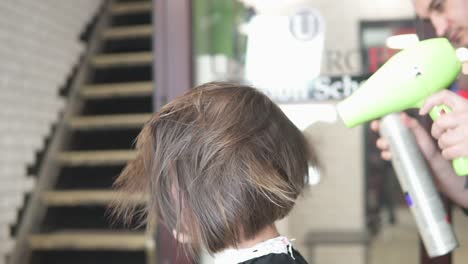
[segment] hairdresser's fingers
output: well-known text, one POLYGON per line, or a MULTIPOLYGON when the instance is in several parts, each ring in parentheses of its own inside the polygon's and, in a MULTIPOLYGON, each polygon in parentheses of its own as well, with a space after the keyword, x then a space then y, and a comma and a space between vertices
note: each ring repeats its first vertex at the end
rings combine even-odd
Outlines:
POLYGON ((454 129, 455 128, 464 121, 463 118, 464 113, 459 113, 451 112, 453 113, 448 113, 441 116, 438 120, 434 121, 434 122, 431 128, 431 134, 434 138, 439 139, 442 134, 443 133, 448 130, 454 129))
POLYGON ((381 158, 388 161, 392 159, 392 155, 390 151, 382 151, 381 154, 381 158))
POLYGON ((464 137, 462 128, 459 127, 455 129, 450 129, 441 134, 438 140, 438 145, 441 150, 443 150, 457 144, 463 144, 463 141, 464 137))
POLYGON ((460 110, 468 108, 468 102, 463 98, 459 96, 453 92, 448 90, 443 90, 427 98, 419 112, 420 115, 424 115, 430 112, 431 109, 442 104, 444 104, 449 107, 452 111, 456 112, 460 110))
MULTIPOLYGON (((450 130, 460 129, 460 132, 468 131, 468 108, 467 111, 461 112, 463 111, 448 113, 442 116, 437 120, 433 124, 431 128, 431 134, 434 138, 439 139, 442 134, 450 130)), ((468 133, 463 133, 467 141, 468 139, 468 133)))
POLYGON ((380 122, 379 120, 375 120, 371 122, 370 126, 372 131, 377 132, 375 133, 379 133, 380 127, 380 122))
POLYGON ((466 153, 466 151, 464 149, 465 146, 459 144, 449 147, 442 150, 442 154, 443 158, 447 160, 452 160, 460 157, 467 156, 462 153, 466 153))
POLYGON ((377 139, 376 144, 377 148, 381 150, 381 154, 380 155, 382 159, 387 160, 391 160, 392 156, 390 151, 389 149, 389 145, 386 139, 382 138, 378 138, 380 139, 377 139))
POLYGON ((378 138, 376 142, 376 144, 377 148, 381 150, 381 151, 385 151, 389 149, 389 145, 387 140, 384 138, 378 138))
POLYGON ((449 130, 442 134, 438 142, 442 152, 443 157, 447 159, 453 159, 461 157, 468 157, 468 124, 463 124, 454 129, 449 130))

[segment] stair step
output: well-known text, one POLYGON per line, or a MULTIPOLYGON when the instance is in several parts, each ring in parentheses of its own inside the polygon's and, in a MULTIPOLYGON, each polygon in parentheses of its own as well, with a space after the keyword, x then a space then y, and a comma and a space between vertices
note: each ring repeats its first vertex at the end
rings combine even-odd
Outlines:
POLYGON ((111 190, 65 190, 61 191, 48 191, 43 193, 41 197, 45 203, 49 206, 72 206, 95 205, 108 205, 112 202, 121 199, 128 200, 135 203, 143 204, 145 203, 145 199, 143 195, 125 195, 117 191, 111 190))
POLYGON ((92 62, 93 66, 98 68, 111 67, 118 67, 133 66, 148 65, 152 63, 153 56, 151 52, 132 52, 128 53, 103 54, 95 56, 92 62))
POLYGON ((94 231, 82 231, 75 230, 71 231, 63 231, 46 234, 39 234, 31 235, 29 239, 32 250, 126 250, 130 251, 145 250, 150 245, 152 245, 152 241, 145 233, 139 232, 128 232, 94 231))
POLYGON ((82 97, 89 99, 101 99, 117 97, 126 97, 147 96, 151 96, 153 92, 153 82, 131 82, 129 83, 110 84, 98 85, 89 85, 84 87, 80 92, 82 97))
POLYGON ((125 39, 134 38, 140 38, 144 37, 148 38, 152 36, 153 30, 152 25, 138 25, 134 26, 124 26, 114 27, 109 29, 104 32, 103 37, 104 39, 109 40, 125 39))
POLYGON ((152 113, 146 114, 131 114, 107 115, 74 117, 71 119, 69 124, 72 129, 79 130, 87 130, 110 129, 137 128, 140 128, 152 117, 152 113))
POLYGON ((84 166, 107 165, 123 165, 127 163, 127 162, 136 158, 136 151, 132 150, 113 150, 111 151, 71 151, 61 152, 57 157, 57 161, 64 165, 73 166, 84 166))
POLYGON ((116 3, 112 4, 111 9, 111 13, 114 15, 130 14, 146 12, 150 12, 152 9, 152 5, 151 1, 137 1, 139 2, 121 3, 116 3))
POLYGON ((152 82, 131 82, 129 83, 100 84, 98 85, 88 85, 84 87, 80 92, 82 97, 86 99, 101 99, 117 97, 122 97, 145 96, 152 96, 154 87, 152 82))

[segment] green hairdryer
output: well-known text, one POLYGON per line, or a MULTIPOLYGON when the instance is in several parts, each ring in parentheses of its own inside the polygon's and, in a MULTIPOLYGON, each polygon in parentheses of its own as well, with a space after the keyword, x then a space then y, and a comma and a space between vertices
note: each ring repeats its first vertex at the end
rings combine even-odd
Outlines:
MULTIPOLYGON (((388 114, 412 108, 420 108, 427 97, 449 86, 455 81, 461 70, 462 64, 451 44, 444 38, 435 38, 419 42, 396 54, 390 59, 358 89, 349 97, 337 105, 338 112, 347 127, 353 127, 368 121, 380 118, 388 114)), ((461 176, 468 176, 468 157, 453 160, 453 167, 456 173, 461 176)), ((429 113, 433 120, 437 119, 443 111, 448 112, 452 111, 446 106, 442 105, 435 108, 429 113)))

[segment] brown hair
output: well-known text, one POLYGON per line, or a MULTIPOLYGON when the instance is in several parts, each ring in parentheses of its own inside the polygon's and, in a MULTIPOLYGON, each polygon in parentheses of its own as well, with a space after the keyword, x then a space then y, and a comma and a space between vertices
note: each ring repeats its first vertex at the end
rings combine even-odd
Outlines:
MULTIPOLYGON (((191 239, 191 245, 186 245, 189 255, 193 255, 195 249, 204 245, 211 254, 228 247, 234 247, 243 239, 253 238, 261 229, 286 216, 290 211, 308 179, 308 160, 315 165, 316 157, 308 148, 304 136, 269 98, 254 88, 237 84, 217 82, 205 84, 197 87, 163 107, 143 128, 137 139, 137 158, 128 164, 116 181, 115 186, 125 192, 133 193, 142 192, 149 193, 149 202, 146 209, 148 216, 157 218, 179 234, 185 232, 191 239)), ((122 203, 115 208, 117 213, 131 218, 136 212, 130 203, 122 203)))

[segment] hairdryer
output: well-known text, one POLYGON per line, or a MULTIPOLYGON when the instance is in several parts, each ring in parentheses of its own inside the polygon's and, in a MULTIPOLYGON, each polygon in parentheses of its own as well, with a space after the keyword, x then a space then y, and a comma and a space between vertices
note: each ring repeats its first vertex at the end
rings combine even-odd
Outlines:
MULTIPOLYGON (((434 185, 430 171, 411 131, 404 125, 399 116, 391 113, 413 108, 420 108, 427 97, 434 93, 447 87, 456 79, 461 69, 461 62, 451 44, 445 38, 439 38, 422 41, 396 54, 373 75, 352 95, 337 105, 338 112, 347 127, 352 127, 365 122, 382 117, 381 128, 381 133, 387 140, 393 156, 392 163, 412 213, 415 219, 421 237, 429 256, 433 257, 445 254, 457 247, 458 243, 439 195, 434 185)), ((458 175, 468 175, 468 159, 460 158, 453 161, 453 167, 458 175)), ((430 115, 435 121, 443 111, 451 111, 448 107, 441 105, 431 110, 430 115)))
MULTIPOLYGON (((412 108, 420 108, 427 97, 451 85, 460 73, 462 66, 461 60, 452 46, 446 38, 435 38, 419 42, 396 54, 391 58, 357 90, 351 96, 336 105, 338 112, 347 127, 352 127, 374 119, 380 118, 388 114, 412 108)), ((464 176, 468 175, 468 158, 464 157, 451 161, 457 175, 464 176)), ((452 111, 446 105, 440 105, 431 110, 430 115, 434 121, 443 113, 452 111)))

